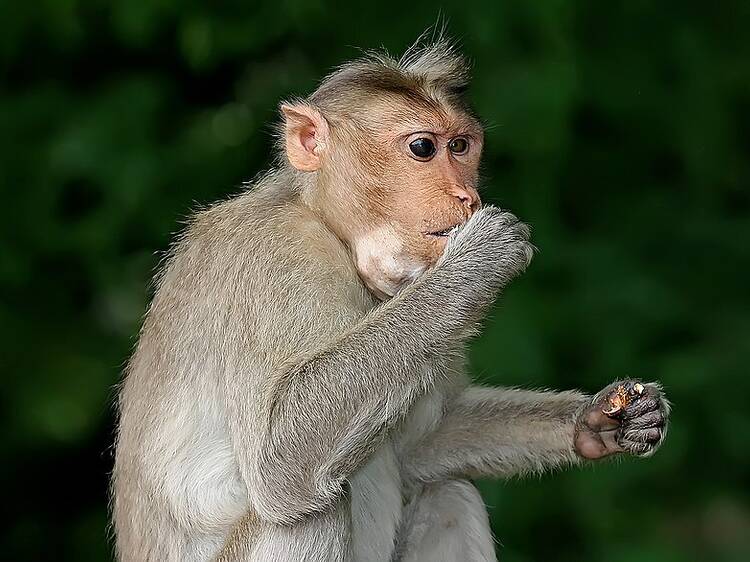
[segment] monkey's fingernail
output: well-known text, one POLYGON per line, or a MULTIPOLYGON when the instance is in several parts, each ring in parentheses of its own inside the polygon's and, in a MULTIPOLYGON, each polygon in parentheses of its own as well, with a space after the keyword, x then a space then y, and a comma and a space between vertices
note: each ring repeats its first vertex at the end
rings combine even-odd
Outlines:
POLYGON ((640 383, 636 383, 633 388, 636 393, 640 395, 644 393, 645 387, 640 383))

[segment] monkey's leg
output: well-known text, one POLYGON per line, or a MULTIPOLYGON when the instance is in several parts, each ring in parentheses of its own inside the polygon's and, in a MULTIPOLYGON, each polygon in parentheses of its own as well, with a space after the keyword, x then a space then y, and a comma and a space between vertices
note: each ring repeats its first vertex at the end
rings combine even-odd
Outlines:
POLYGON ((449 480, 427 485, 407 508, 407 517, 394 562, 496 562, 493 539, 485 506, 478 491, 468 480, 449 480))
POLYGON ((329 511, 305 519, 293 525, 275 525, 262 522, 253 516, 244 517, 234 528, 223 549, 214 562, 299 562, 303 561, 326 562, 352 562, 351 547, 352 532, 351 528, 350 501, 348 497, 344 497, 329 511))

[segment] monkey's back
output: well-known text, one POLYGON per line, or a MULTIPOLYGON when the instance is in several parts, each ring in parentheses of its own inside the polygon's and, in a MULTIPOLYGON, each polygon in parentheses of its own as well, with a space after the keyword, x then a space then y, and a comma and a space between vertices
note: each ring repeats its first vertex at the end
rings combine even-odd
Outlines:
MULTIPOLYGON (((255 420, 263 418, 261 392, 269 374, 299 355, 315 350, 362 317, 374 303, 362 285, 342 243, 312 214, 278 176, 270 174, 254 189, 198 213, 178 240, 157 279, 157 288, 120 390, 119 420, 113 481, 113 508, 118 553, 122 560, 178 560, 207 559, 216 554, 233 525, 253 508, 247 483, 252 469, 238 459, 230 436, 234 413, 226 411, 226 394, 233 391, 237 377, 251 377, 259 395, 245 397, 243 403, 255 420)), ((249 426, 247 439, 259 438, 249 426)))

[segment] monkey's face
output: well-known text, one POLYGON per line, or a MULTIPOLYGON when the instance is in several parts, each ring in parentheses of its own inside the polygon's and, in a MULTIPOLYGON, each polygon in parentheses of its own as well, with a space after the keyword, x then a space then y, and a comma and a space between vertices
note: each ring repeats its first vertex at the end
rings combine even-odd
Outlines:
POLYGON ((365 181, 359 182, 357 186, 360 203, 349 211, 359 226, 350 243, 360 275, 371 290, 380 298, 391 297, 437 261, 444 250, 450 232, 467 220, 482 205, 477 190, 478 172, 483 140, 482 129, 474 119, 464 113, 443 111, 405 111, 398 117, 379 129, 367 126, 367 134, 357 133, 356 157, 363 165, 365 181), (369 138, 369 147, 362 149, 362 138, 369 138))
POLYGON ((306 104, 284 104, 281 109, 285 116, 286 153, 292 166, 303 172, 316 171, 314 187, 306 198, 335 233, 350 246, 360 276, 373 293, 382 299, 391 297, 437 261, 444 250, 450 232, 467 220, 482 205, 476 189, 483 139, 482 128, 473 117, 446 102, 424 97, 407 98, 382 93, 378 98, 359 99, 343 114, 329 115, 331 122, 316 109, 306 104))

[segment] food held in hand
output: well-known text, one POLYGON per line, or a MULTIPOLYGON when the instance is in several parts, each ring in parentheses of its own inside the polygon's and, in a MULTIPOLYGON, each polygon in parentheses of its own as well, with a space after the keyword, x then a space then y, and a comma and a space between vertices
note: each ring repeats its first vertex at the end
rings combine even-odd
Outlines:
POLYGON ((643 394, 645 387, 640 383, 627 383, 618 385, 614 391, 608 396, 607 401, 608 405, 603 408, 601 412, 610 417, 617 417, 623 414, 628 405, 643 394))

